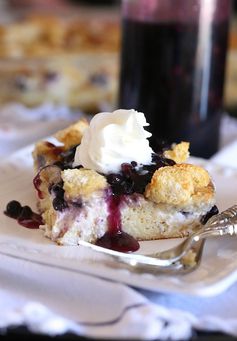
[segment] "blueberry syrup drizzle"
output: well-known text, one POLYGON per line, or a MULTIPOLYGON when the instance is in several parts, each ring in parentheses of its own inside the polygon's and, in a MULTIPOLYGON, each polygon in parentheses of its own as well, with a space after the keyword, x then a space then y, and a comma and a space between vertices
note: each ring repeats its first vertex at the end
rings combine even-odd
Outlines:
POLYGON ((48 165, 44 167, 41 168, 38 173, 33 180, 33 183, 40 199, 42 199, 45 197, 45 193, 42 190, 42 183, 41 176, 42 176, 47 179, 48 183, 48 189, 49 193, 53 195, 53 200, 52 202, 53 206, 56 211, 61 211, 69 206, 67 204, 64 199, 64 195, 63 182, 61 176, 61 170, 58 166, 54 165, 48 165))
POLYGON ((40 187, 42 183, 42 181, 40 177, 40 172, 34 177, 33 182, 33 184, 37 192, 39 199, 43 199, 44 197, 44 196, 41 190, 40 191, 40 187))
POLYGON ((108 207, 108 219, 107 217, 108 225, 108 231, 101 238, 96 241, 96 245, 104 247, 110 249, 122 252, 133 252, 138 250, 140 246, 137 240, 130 235, 122 231, 121 214, 120 208, 125 199, 124 200, 124 195, 114 195, 110 190, 106 194, 106 199, 108 207))
POLYGON ((19 224, 27 228, 34 229, 38 229, 41 224, 42 226, 43 222, 41 215, 38 214, 32 211, 32 209, 28 206, 22 206, 18 201, 14 200, 12 200, 7 204, 6 209, 4 212, 4 214, 11 218, 16 219, 19 224))
POLYGON ((138 250, 140 246, 137 240, 130 235, 120 230, 116 233, 112 234, 110 232, 106 232, 101 238, 96 241, 96 245, 113 250, 121 252, 126 252, 126 253, 130 252, 134 252, 138 250))
POLYGON ((107 180, 111 187, 112 192, 108 192, 106 199, 109 213, 108 218, 108 224, 109 228, 107 233, 97 241, 97 245, 123 252, 132 252, 138 250, 139 244, 133 237, 122 231, 121 216, 121 204, 125 201, 126 195, 137 193, 143 194, 147 185, 150 181, 155 171, 161 167, 174 165, 175 161, 165 158, 160 154, 152 154, 152 163, 149 165, 143 165, 139 167, 137 163, 133 161, 130 163, 123 163, 121 166, 121 171, 118 173, 112 173, 107 175, 107 180))

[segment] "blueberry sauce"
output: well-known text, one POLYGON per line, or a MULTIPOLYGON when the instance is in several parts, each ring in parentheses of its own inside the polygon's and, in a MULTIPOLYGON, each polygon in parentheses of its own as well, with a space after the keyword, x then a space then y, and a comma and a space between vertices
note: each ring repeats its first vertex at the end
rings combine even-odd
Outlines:
POLYGON ((122 231, 121 217, 121 213, 120 209, 122 204, 125 200, 126 196, 136 193, 143 194, 147 185, 150 181, 155 171, 160 168, 166 166, 171 166, 175 164, 173 160, 165 158, 162 154, 152 154, 152 163, 148 165, 144 165, 138 166, 137 162, 133 161, 130 163, 125 163, 121 164, 121 169, 119 173, 111 173, 106 176, 108 183, 110 184, 112 193, 108 192, 106 197, 109 212, 108 219, 108 224, 109 230, 104 236, 97 241, 97 245, 123 252, 135 251, 139 248, 139 244, 133 237, 122 231))
POLYGON ((124 252, 134 252, 138 250, 140 246, 136 239, 134 238, 130 235, 122 231, 120 231, 112 235, 110 232, 106 232, 103 237, 97 240, 96 245, 117 251, 124 252))
POLYGON ((43 193, 40 189, 42 182, 41 178, 40 177, 40 172, 34 177, 33 182, 33 184, 37 192, 39 199, 43 199, 44 197, 43 193))
POLYGON ((21 204, 17 201, 15 200, 10 201, 7 205, 6 208, 6 209, 4 213, 10 217, 16 219, 17 219, 21 212, 22 208, 21 204))
POLYGON ((109 232, 111 234, 115 234, 121 231, 121 218, 120 207, 123 201, 123 196, 121 195, 113 195, 112 193, 108 193, 106 199, 108 207, 108 211, 109 213, 107 220, 108 220, 109 232))
POLYGON ((44 191, 45 191, 44 185, 42 189, 42 177, 47 181, 48 185, 48 191, 54 195, 53 204, 55 210, 60 210, 60 211, 67 207, 67 205, 65 201, 64 200, 64 193, 63 184, 61 176, 61 170, 58 166, 54 165, 48 165, 40 169, 38 173, 33 180, 33 183, 38 193, 38 198, 43 199, 45 195, 44 191))
POLYGON ((106 176, 108 182, 111 186, 112 190, 115 195, 128 194, 138 193, 143 194, 147 185, 150 181, 155 171, 160 168, 166 166, 171 166, 175 164, 173 160, 165 158, 160 154, 152 154, 152 163, 148 165, 143 165, 139 167, 135 161, 133 161, 130 163, 124 163, 121 165, 121 169, 120 173, 111 173, 106 176))
POLYGON ((139 249, 139 244, 135 238, 128 234, 122 231, 121 217, 121 213, 120 208, 125 199, 123 195, 116 195, 108 191, 106 197, 108 208, 108 219, 107 217, 108 225, 108 231, 104 235, 104 236, 97 240, 96 245, 122 252, 133 252, 139 249))
POLYGON ((7 204, 6 209, 4 212, 4 214, 11 218, 16 219, 19 224, 27 228, 34 229, 40 228, 38 227, 43 224, 42 216, 32 211, 32 209, 28 206, 22 206, 18 201, 14 200, 12 200, 7 204))

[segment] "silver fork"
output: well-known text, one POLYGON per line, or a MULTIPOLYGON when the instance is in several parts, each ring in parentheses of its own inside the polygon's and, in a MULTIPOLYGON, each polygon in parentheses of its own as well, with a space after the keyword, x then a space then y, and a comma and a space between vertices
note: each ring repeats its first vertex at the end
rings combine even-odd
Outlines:
POLYGON ((104 248, 81 240, 79 244, 90 248, 95 251, 111 256, 117 263, 122 264, 131 270, 138 272, 162 272, 171 273, 179 271, 180 272, 189 272, 196 268, 200 262, 201 257, 204 244, 205 238, 209 237, 229 235, 232 236, 237 234, 237 205, 234 205, 221 213, 210 218, 206 224, 178 245, 172 248, 167 250, 146 255, 132 254, 128 254, 104 248))

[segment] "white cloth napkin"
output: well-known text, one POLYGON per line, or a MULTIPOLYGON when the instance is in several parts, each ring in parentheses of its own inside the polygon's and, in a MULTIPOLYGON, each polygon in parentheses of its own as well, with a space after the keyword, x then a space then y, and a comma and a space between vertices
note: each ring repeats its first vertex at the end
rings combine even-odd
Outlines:
MULTIPOLYGON (((237 284, 235 284, 225 292, 217 296, 202 298, 188 295, 156 293, 145 290, 139 290, 123 284, 80 273, 73 273, 67 270, 19 259, 13 256, 5 254, 0 249, 0 331, 4 332, 6 327, 24 325, 32 332, 47 334, 52 336, 70 332, 89 337, 146 340, 150 340, 158 338, 164 340, 173 340, 188 339, 192 334, 193 329, 225 332, 232 335, 237 336, 237 284)), ((232 151, 230 152, 229 146, 219 152, 212 160, 225 164, 231 160, 230 154, 237 155, 237 141, 231 145, 232 151)))
POLYGON ((137 290, 125 285, 78 273, 71 273, 66 270, 29 262, 1 254, 0 271, 0 327, 3 331, 8 326, 18 326, 24 324, 33 332, 46 334, 53 336, 69 332, 89 337, 146 340, 152 340, 158 338, 164 340, 186 340, 192 335, 192 327, 198 330, 221 331, 237 336, 237 285, 233 286, 224 293, 216 297, 204 298, 175 294, 159 294, 144 290, 137 290))

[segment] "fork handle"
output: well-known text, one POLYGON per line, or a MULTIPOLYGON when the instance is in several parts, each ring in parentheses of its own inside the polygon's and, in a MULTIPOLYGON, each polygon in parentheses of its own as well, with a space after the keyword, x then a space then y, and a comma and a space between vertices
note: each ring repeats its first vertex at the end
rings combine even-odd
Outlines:
POLYGON ((235 222, 228 221, 230 222, 220 223, 219 225, 209 226, 207 227, 202 231, 193 236, 195 240, 199 239, 200 238, 201 239, 209 237, 220 236, 227 236, 225 235, 233 236, 237 235, 237 218, 235 222))
POLYGON ((237 235, 237 205, 233 205, 233 206, 229 208, 221 213, 216 215, 209 219, 205 226, 200 230, 195 233, 194 234, 192 239, 198 241, 196 240, 202 239, 207 237, 218 236, 231 235, 229 236, 237 235))

